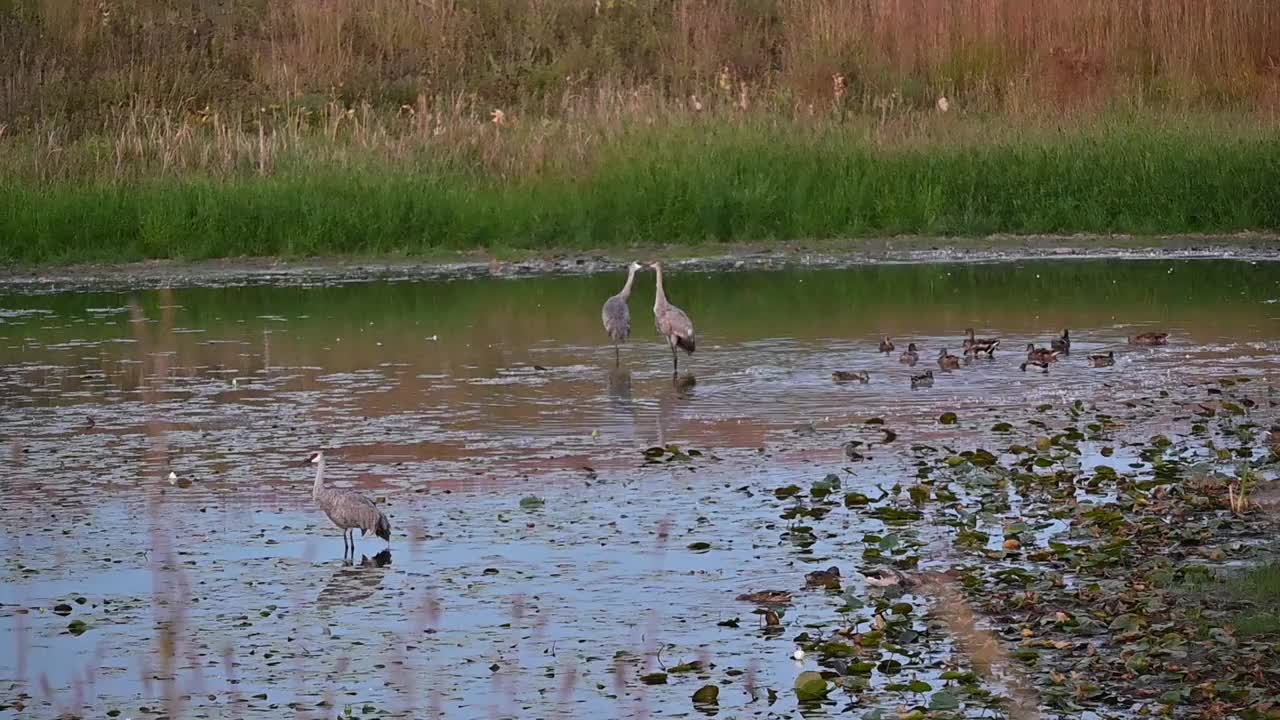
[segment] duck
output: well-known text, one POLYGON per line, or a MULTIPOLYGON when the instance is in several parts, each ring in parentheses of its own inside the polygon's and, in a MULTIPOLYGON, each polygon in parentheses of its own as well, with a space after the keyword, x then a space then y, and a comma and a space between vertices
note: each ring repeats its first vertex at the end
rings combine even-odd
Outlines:
POLYGON ((879 351, 882 353, 890 353, 895 350, 895 346, 891 339, 887 336, 882 338, 879 344, 879 351))
POLYGON ((908 345, 907 350, 900 355, 899 362, 911 366, 915 366, 920 358, 916 344, 913 342, 908 345))
POLYGON ((973 328, 969 328, 965 331, 967 336, 963 343, 963 351, 966 356, 975 356, 979 353, 986 353, 990 359, 1001 342, 999 338, 989 339, 975 339, 975 332, 973 328))
POLYGON ((779 606, 790 605, 792 598, 790 591, 778 590, 765 590, 749 593, 745 593, 737 596, 737 600, 751 603, 762 606, 779 606))
POLYGON ((1033 360, 1029 360, 1020 364, 1020 370, 1025 372, 1029 365, 1041 368, 1043 372, 1048 373, 1049 362, 1045 362, 1033 360))
POLYGON ((866 584, 871 587, 884 588, 910 584, 910 582, 905 575, 895 570, 888 568, 882 568, 863 573, 863 577, 866 584))
POLYGON ((922 570, 909 575, 890 568, 879 568, 862 573, 865 582, 869 587, 884 588, 900 586, 904 588, 909 588, 922 585, 932 585, 952 583, 960 581, 963 577, 961 573, 955 569, 937 570, 922 570))
POLYGON ((838 383, 843 383, 856 381, 862 384, 867 384, 870 380, 869 372, 864 371, 833 371, 832 376, 833 380, 838 383))
POLYGON ((1069 354, 1071 342, 1068 329, 1063 329, 1061 336, 1052 340, 1050 345, 1051 349, 1062 354, 1069 354))
POLYGON ((924 374, 911 376, 911 387, 914 389, 918 387, 932 387, 934 380, 932 370, 927 370, 924 374))
POLYGON ((822 588, 832 590, 841 590, 841 577, 840 570, 835 565, 825 570, 817 570, 807 573, 805 587, 808 588, 822 588))
POLYGON ((1057 361, 1059 355, 1058 351, 1035 347, 1034 343, 1028 343, 1026 358, 1029 363, 1037 364, 1044 363, 1052 363, 1057 361))
POLYGON ((945 348, 940 351, 938 358, 938 364, 941 368, 946 370, 953 369, 958 369, 960 366, 960 358, 949 354, 945 348))
POLYGON ((1114 351, 1110 351, 1104 354, 1092 354, 1088 356, 1088 360, 1091 367, 1106 367, 1114 365, 1114 351))
POLYGON ((1144 332, 1129 338, 1129 343, 1136 345, 1152 346, 1167 345, 1168 333, 1144 332))

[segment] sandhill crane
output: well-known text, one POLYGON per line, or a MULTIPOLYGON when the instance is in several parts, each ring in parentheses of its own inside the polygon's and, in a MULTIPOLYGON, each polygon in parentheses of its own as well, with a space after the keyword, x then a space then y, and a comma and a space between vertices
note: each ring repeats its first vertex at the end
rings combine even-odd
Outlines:
POLYGON ((628 301, 630 296, 636 272, 642 268, 640 263, 633 261, 629 267, 627 279, 620 292, 612 296, 604 303, 601 314, 602 322, 608 336, 613 342, 615 349, 615 367, 620 364, 620 354, 619 345, 628 339, 630 331, 630 317, 628 301))
POLYGON ((317 466, 313 490, 313 499, 336 526, 343 530, 344 548, 344 559, 349 551, 353 557, 355 548, 354 529, 361 529, 363 536, 371 531, 389 543, 390 539, 390 524, 386 516, 368 498, 353 491, 323 487, 323 477, 325 462, 323 452, 317 451, 310 456, 308 462, 317 466), (348 533, 350 533, 350 541, 348 546, 348 533))
POLYGON ((668 303, 663 286, 662 264, 654 261, 650 266, 656 271, 656 286, 654 308, 655 324, 658 332, 667 339, 673 358, 673 375, 678 374, 678 357, 676 351, 678 347, 691 355, 695 351, 696 341, 692 322, 684 311, 668 303))

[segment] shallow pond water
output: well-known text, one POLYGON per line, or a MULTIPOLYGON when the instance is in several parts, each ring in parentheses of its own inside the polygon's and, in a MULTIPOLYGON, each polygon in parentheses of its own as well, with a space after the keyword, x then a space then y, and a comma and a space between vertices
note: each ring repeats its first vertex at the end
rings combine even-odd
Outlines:
MULTIPOLYGON (((1151 260, 883 266, 854 269, 690 274, 669 268, 668 293, 696 322, 699 349, 672 378, 670 355, 652 329, 652 274, 642 273, 631 301, 634 333, 617 366, 599 325, 599 305, 622 284, 616 276, 0 296, 0 383, 4 544, 0 577, 0 716, 120 712, 122 717, 177 711, 182 717, 309 716, 574 717, 698 715, 786 717, 797 711, 791 684, 814 660, 793 660, 797 634, 841 621, 841 603, 821 591, 801 591, 806 571, 837 563, 852 593, 874 594, 853 570, 867 567, 867 543, 918 553, 922 567, 949 565, 943 529, 841 506, 811 535, 780 515, 773 489, 838 475, 843 490, 881 496, 917 471, 913 445, 967 446, 989 440, 993 421, 1026 419, 1034 407, 1086 402, 1124 417, 1136 440, 1160 431, 1203 384, 1226 375, 1271 379, 1280 345, 1280 264, 1151 260), (339 534, 310 502, 311 469, 298 464, 314 449, 327 449, 329 483, 366 492, 383 503, 395 530, 389 559, 380 540, 361 538, 355 567, 342 564, 339 534), (933 361, 941 347, 959 355, 964 328, 1003 339, 994 356, 945 373, 933 361), (776 588, 795 592, 781 631, 766 627, 739 593, 776 588), (1044 346, 1070 327, 1073 352, 1045 373, 1018 371, 1026 342, 1044 346), (1171 333, 1168 347, 1135 348, 1125 338, 1148 329, 1171 333), (718 706, 695 708, 689 697, 704 684, 721 686, 718 706), (651 686, 641 676, 694 661, 703 663, 651 686), (870 383, 833 384, 834 370, 868 371, 870 383), (1116 351, 1114 367, 1089 368, 1087 353, 1116 351), (936 384, 913 391, 908 378, 931 367, 936 384), (897 361, 909 341, 922 348, 917 368, 897 361), (876 352, 884 334, 898 345, 891 355, 876 352), (956 425, 939 425, 941 412, 957 413, 956 425)), ((893 679, 905 674, 936 686, 953 640, 927 619, 915 619, 922 645, 877 672, 857 711, 917 703, 893 679)), ((847 701, 804 710, 812 718, 849 708, 847 701)), ((1041 543, 1064 529, 1051 521, 1032 530, 1041 543)), ((1086 445, 1082 468, 1105 462, 1086 445)), ((1142 462, 1122 446, 1110 461, 1142 462)))

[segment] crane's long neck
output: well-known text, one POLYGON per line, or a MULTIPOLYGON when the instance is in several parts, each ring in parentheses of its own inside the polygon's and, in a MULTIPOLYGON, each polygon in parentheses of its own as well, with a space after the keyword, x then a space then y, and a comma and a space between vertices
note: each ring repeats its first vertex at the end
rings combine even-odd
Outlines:
POLYGON ((656 281, 655 299, 654 306, 654 311, 657 312, 667 305, 667 303, 663 287, 663 278, 661 265, 655 265, 656 281))
POLYGON ((313 488, 313 499, 317 499, 323 488, 323 475, 325 463, 323 455, 316 460, 316 473, 313 488))
POLYGON ((622 299, 628 299, 631 293, 636 272, 636 268, 630 268, 626 282, 618 295, 622 299))

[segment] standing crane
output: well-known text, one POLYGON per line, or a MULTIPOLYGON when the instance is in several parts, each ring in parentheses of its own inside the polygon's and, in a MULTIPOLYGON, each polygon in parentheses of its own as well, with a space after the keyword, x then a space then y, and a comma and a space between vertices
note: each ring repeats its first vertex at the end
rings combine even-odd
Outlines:
POLYGON ((655 323, 658 333, 666 338, 671 349, 673 358, 673 376, 678 374, 678 364, 677 347, 692 355, 696 345, 694 329, 692 322, 686 313, 668 302, 664 292, 661 262, 656 261, 650 264, 656 273, 656 286, 654 308, 655 323))
POLYGON ((615 368, 620 364, 620 354, 619 345, 628 339, 630 331, 630 316, 628 303, 636 272, 642 268, 641 263, 633 261, 630 265, 626 282, 620 292, 610 297, 603 305, 601 315, 604 328, 615 348, 615 368))
POLYGON ((344 548, 344 559, 348 552, 354 557, 355 544, 354 529, 361 529, 362 537, 371 531, 378 537, 390 543, 390 524, 385 514, 378 509, 370 499, 354 491, 323 487, 323 477, 325 462, 323 452, 317 451, 310 456, 308 462, 317 466, 313 490, 313 499, 336 526, 343 530, 344 548), (348 546, 348 532, 350 537, 348 546))

